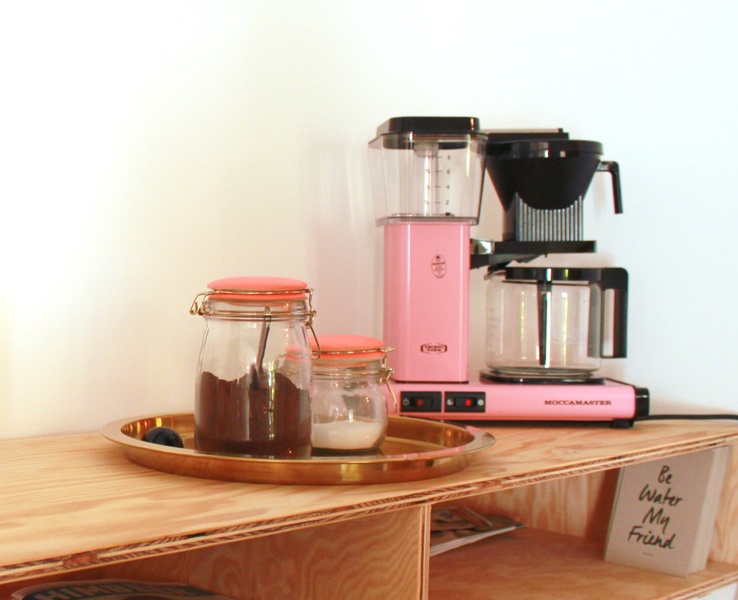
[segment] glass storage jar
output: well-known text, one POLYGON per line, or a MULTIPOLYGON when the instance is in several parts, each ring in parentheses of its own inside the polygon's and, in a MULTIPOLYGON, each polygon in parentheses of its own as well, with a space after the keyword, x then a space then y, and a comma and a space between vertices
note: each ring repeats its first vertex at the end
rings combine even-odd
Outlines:
POLYGON ((205 317, 206 327, 200 353, 195 396, 195 446, 198 450, 266 457, 288 458, 309 456, 311 429, 310 407, 311 369, 311 349, 307 334, 315 314, 311 305, 311 291, 304 282, 295 279, 264 277, 233 277, 210 282, 208 292, 197 295, 189 312, 205 317))
POLYGON ((357 452, 374 450, 380 446, 384 438, 388 419, 388 401, 394 398, 389 382, 391 371, 386 365, 386 348, 381 340, 369 337, 350 335, 331 335, 319 337, 314 344, 320 348, 320 356, 313 360, 312 431, 312 445, 314 449, 333 452, 357 452))

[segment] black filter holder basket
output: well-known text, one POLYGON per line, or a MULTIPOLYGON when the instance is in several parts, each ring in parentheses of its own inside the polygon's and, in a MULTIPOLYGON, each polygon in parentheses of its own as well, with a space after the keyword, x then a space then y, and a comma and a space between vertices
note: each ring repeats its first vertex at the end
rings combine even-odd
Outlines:
POLYGON ((505 211, 505 240, 516 240, 516 220, 520 218, 517 202, 521 202, 535 212, 546 216, 549 211, 561 211, 569 209, 584 198, 596 172, 605 171, 611 174, 615 213, 622 213, 622 199, 618 163, 611 161, 601 161, 603 150, 599 142, 581 140, 551 139, 518 140, 501 142, 493 138, 488 142, 486 168, 505 211))

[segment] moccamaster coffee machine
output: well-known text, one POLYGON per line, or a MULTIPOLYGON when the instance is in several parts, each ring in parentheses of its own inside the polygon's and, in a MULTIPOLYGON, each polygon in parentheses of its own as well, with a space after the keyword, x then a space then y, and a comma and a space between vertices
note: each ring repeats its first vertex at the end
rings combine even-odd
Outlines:
POLYGON ((595 252, 596 242, 583 240, 582 214, 585 194, 597 170, 611 173, 616 212, 622 212, 617 163, 601 161, 602 147, 598 142, 571 140, 563 130, 490 132, 481 130, 478 119, 470 117, 400 117, 383 122, 369 146, 374 189, 383 209, 376 223, 384 228, 384 342, 395 349, 388 357, 401 414, 448 420, 561 421, 607 422, 620 426, 632 425, 634 417, 648 414, 648 390, 596 376, 602 358, 625 357, 627 318, 627 271, 619 268, 528 267, 522 265, 541 255, 595 252), (469 377, 469 275, 472 268, 488 269, 486 336, 486 370, 478 376, 469 377), (471 240, 470 227, 478 223, 485 170, 493 183, 505 210, 502 241, 471 240))

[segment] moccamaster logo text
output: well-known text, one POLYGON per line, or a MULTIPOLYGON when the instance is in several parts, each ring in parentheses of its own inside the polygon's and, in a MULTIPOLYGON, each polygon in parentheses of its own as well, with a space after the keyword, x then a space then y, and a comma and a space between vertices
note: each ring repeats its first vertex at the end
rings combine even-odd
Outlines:
POLYGON ((545 400, 543 405, 564 406, 608 406, 612 404, 612 402, 608 400, 545 400))

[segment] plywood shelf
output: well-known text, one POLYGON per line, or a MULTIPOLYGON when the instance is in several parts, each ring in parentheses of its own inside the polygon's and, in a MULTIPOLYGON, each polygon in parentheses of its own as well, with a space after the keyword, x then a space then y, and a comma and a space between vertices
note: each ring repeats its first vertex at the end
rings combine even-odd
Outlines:
MULTIPOLYGON (((475 456, 470 467, 457 474, 424 481, 370 486, 280 486, 233 483, 184 477, 156 472, 127 462, 120 449, 97 433, 0 441, 0 599, 33 580, 126 574, 150 579, 183 577, 234 597, 249 597, 243 589, 262 589, 269 598, 328 598, 351 588, 354 598, 424 599, 447 570, 428 557, 428 517, 432 503, 462 502, 522 519, 530 528, 566 535, 562 544, 576 548, 576 542, 601 545, 611 501, 613 477, 620 466, 738 442, 738 427, 725 423, 691 422, 675 423, 653 422, 622 431, 596 427, 489 427, 498 442, 491 448, 475 456), (287 556, 293 574, 275 591, 273 577, 264 580, 251 563, 259 564, 261 556, 287 556), (227 580, 191 567, 195 556, 205 566, 215 557, 227 555, 233 566, 227 580), (390 584, 365 583, 366 590, 353 584, 357 559, 365 568, 382 570, 390 584), (363 548, 348 561, 331 562, 305 549, 328 546, 339 556, 349 547, 363 548), (355 532, 366 532, 360 545, 355 532), (334 588, 329 579, 348 587, 334 588), (290 548, 303 548, 295 555, 290 548)), ((738 465, 734 464, 724 496, 711 555, 718 569, 705 586, 733 580, 733 565, 738 564, 738 465)), ((564 583, 576 573, 558 572, 549 576, 564 583)), ((689 581, 674 589, 697 590, 689 581)))
POLYGON ((429 600, 438 600, 457 597, 472 600, 492 598, 522 600, 530 598, 555 598, 559 600, 590 600, 594 597, 627 600, 670 599, 696 597, 738 580, 738 566, 712 562, 705 571, 683 578, 618 565, 602 560, 603 546, 601 542, 574 536, 525 528, 496 538, 492 538, 433 557, 430 562, 429 600))

